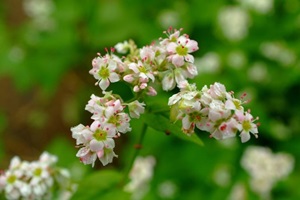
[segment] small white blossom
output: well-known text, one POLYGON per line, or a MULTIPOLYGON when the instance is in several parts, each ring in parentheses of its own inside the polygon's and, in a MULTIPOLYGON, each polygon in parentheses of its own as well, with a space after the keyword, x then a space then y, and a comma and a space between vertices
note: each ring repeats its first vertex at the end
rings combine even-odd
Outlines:
POLYGON ((241 164, 244 169, 248 172, 251 177, 250 182, 251 189, 255 192, 259 194, 262 198, 266 198, 266 199, 270 197, 270 193, 275 183, 288 176, 292 172, 294 165, 294 158, 290 154, 284 153, 280 153, 274 154, 269 148, 254 146, 249 146, 245 151, 243 156, 241 160, 241 164))
POLYGON ((137 200, 143 199, 144 195, 148 192, 149 188, 149 183, 152 178, 153 174, 153 169, 155 165, 156 162, 154 157, 152 156, 148 156, 146 157, 137 157, 134 162, 133 166, 129 174, 130 181, 124 188, 125 191, 132 193, 132 199, 137 200))

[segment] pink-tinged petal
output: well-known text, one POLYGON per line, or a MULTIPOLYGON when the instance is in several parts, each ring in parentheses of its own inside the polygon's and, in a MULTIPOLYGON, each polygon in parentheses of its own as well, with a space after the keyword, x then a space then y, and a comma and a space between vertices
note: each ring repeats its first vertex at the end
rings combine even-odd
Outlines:
POLYGON ((172 56, 172 64, 173 64, 177 67, 179 67, 183 65, 184 65, 184 57, 182 56, 178 56, 180 55, 176 54, 172 56))
POLYGON ((194 63, 194 57, 192 55, 188 54, 185 56, 184 57, 187 62, 194 63))
POLYGON ((183 35, 179 37, 177 41, 177 44, 181 45, 186 46, 186 43, 188 43, 190 39, 189 39, 185 36, 183 35))
POLYGON ((215 131, 210 135, 213 137, 218 140, 222 140, 223 138, 222 132, 220 131, 218 130, 220 129, 215 129, 215 131))
POLYGON ((115 147, 115 143, 113 139, 111 138, 107 138, 107 140, 105 142, 105 148, 108 148, 113 149, 115 147))
POLYGON ((182 71, 180 69, 176 70, 175 68, 174 72, 175 76, 175 80, 177 84, 181 84, 180 83, 185 81, 186 80, 184 76, 183 75, 182 71))
POLYGON ((127 74, 129 75, 125 75, 123 78, 123 80, 130 83, 133 82, 134 78, 132 74, 127 74))
POLYGON ((182 125, 183 129, 190 129, 191 125, 191 120, 190 122, 189 117, 187 114, 182 120, 182 125))
POLYGON ((101 128, 101 125, 99 121, 95 120, 90 126, 90 130, 93 132, 96 131, 100 126, 101 128))
POLYGON ((239 110, 236 110, 235 112, 235 116, 236 116, 238 121, 241 122, 245 120, 245 116, 243 111, 239 110))
POLYGON ((176 51, 177 44, 173 42, 172 42, 168 44, 166 48, 168 53, 171 54, 175 53, 176 51))
POLYGON ((82 157, 86 155, 90 152, 90 149, 87 147, 83 147, 81 148, 80 148, 76 155, 76 157, 82 157))
POLYGON ((112 71, 116 69, 117 67, 117 62, 112 60, 111 59, 107 68, 110 70, 108 71, 112 71))
POLYGON ((208 117, 211 121, 215 122, 220 119, 221 119, 222 115, 217 111, 213 110, 210 110, 208 114, 208 117))
POLYGON ((232 100, 227 100, 225 103, 225 107, 226 109, 235 110, 236 108, 232 100))
POLYGON ((120 78, 118 74, 114 72, 110 72, 109 80, 112 82, 116 82, 120 80, 120 78))
POLYGON ((247 142, 250 138, 250 134, 248 132, 242 131, 241 135, 240 133, 241 141, 243 143, 247 142))
POLYGON ((174 78, 174 74, 171 72, 169 73, 167 73, 164 77, 162 81, 162 84, 163 90, 168 91, 174 89, 176 85, 175 82, 174 78))
POLYGON ((258 132, 257 125, 253 123, 252 122, 250 132, 254 134, 257 134, 258 132))
POLYGON ((117 156, 113 151, 112 149, 105 149, 105 151, 104 156, 103 156, 100 158, 99 159, 104 166, 107 165, 107 164, 112 162, 114 157, 118 157, 117 156))
POLYGON ((84 163, 85 165, 88 164, 92 164, 92 167, 94 167, 94 164, 96 160, 97 156, 95 153, 90 153, 82 157, 80 157, 80 161, 84 163))
POLYGON ((198 75, 198 71, 196 66, 192 64, 188 64, 187 67, 188 72, 189 74, 189 78, 193 78, 193 77, 198 75))
POLYGON ((168 37, 171 39, 173 39, 173 38, 177 39, 179 37, 180 33, 180 31, 178 30, 176 31, 168 37))
POLYGON ((106 90, 110 83, 108 79, 102 79, 99 83, 99 85, 102 90, 106 90))
POLYGON ((199 48, 198 49, 198 45, 197 41, 193 40, 189 40, 189 41, 186 45, 186 46, 188 49, 188 53, 190 53, 198 50, 199 48))
POLYGON ((135 63, 131 63, 127 66, 129 66, 129 70, 130 68, 133 72, 134 70, 134 73, 139 73, 138 65, 135 63))
POLYGON ((100 159, 104 154, 104 149, 101 150, 97 152, 97 157, 100 159))
POLYGON ((90 146, 91 151, 96 152, 97 152, 103 149, 104 145, 105 144, 101 141, 98 141, 94 139, 92 141, 91 139, 90 146))
POLYGON ((152 96, 156 96, 157 94, 156 90, 152 87, 150 85, 148 88, 147 95, 152 96))

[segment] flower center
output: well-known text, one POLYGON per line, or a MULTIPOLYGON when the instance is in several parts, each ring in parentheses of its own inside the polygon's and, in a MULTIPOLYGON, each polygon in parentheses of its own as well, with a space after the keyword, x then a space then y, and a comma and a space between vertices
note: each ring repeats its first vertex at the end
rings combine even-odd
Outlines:
POLYGON ((114 115, 110 117, 108 121, 108 123, 109 123, 113 124, 117 126, 120 125, 119 120, 119 115, 114 115))
POLYGON ((242 125, 244 130, 247 132, 250 131, 251 127, 251 125, 250 121, 243 121, 242 125))
POLYGON ((233 102, 234 106, 235 104, 236 109, 241 110, 242 109, 241 104, 241 103, 238 99, 234 99, 233 102))
POLYGON ((9 184, 13 184, 16 180, 17 179, 15 175, 12 175, 7 178, 7 181, 9 184))
POLYGON ((176 51, 178 55, 183 56, 187 55, 188 51, 188 49, 184 46, 180 45, 176 47, 176 51))
POLYGON ((42 169, 40 168, 36 168, 33 173, 35 176, 40 176, 42 172, 42 169))
POLYGON ((94 137, 97 141, 101 141, 106 140, 107 134, 108 133, 100 129, 97 129, 94 133, 93 135, 94 137))
POLYGON ((98 73, 98 74, 101 78, 105 79, 109 77, 109 71, 106 67, 102 66, 98 73))

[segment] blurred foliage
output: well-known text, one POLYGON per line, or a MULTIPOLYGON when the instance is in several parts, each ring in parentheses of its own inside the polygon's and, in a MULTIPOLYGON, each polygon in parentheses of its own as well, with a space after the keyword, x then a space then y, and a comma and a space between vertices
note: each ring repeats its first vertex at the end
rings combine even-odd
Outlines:
MULTIPOLYGON (((199 68, 199 76, 193 80, 198 87, 218 81, 226 85, 227 90, 237 91, 236 97, 246 91, 251 102, 245 107, 251 108, 253 115, 260 116, 259 139, 252 138, 247 144, 241 144, 235 140, 221 142, 209 139, 208 135, 200 134, 204 147, 173 137, 172 130, 169 136, 154 127, 152 120, 145 136, 141 155, 154 155, 157 161, 150 191, 144 199, 226 199, 236 184, 244 185, 247 190, 247 199, 258 199, 257 195, 249 189, 249 177, 240 165, 240 159, 245 148, 250 145, 258 145, 270 147, 276 152, 281 151, 289 153, 296 159, 294 173, 276 185, 272 192, 273 199, 300 199, 298 187, 300 180, 299 160, 300 156, 300 103, 300 61, 298 56, 300 52, 300 2, 296 0, 274 0, 273 9, 266 13, 261 13, 241 5, 240 1, 221 0, 217 1, 193 0, 188 1, 174 0, 161 1, 115 0, 93 0, 76 2, 69 0, 26 0, 22 1, 0 1, 0 78, 8 77, 13 81, 19 93, 25 93, 33 89, 39 89, 46 98, 52 98, 62 85, 68 75, 73 73, 85 80, 74 86, 77 92, 66 101, 63 115, 69 125, 88 120, 82 108, 92 93, 99 93, 99 89, 93 86, 93 78, 85 75, 91 67, 91 61, 97 52, 103 52, 104 47, 109 47, 128 39, 133 39, 140 47, 149 44, 161 36, 163 30, 170 26, 178 28, 183 27, 193 40, 198 41, 200 49, 196 54, 196 64, 199 68), (218 20, 221 10, 232 7, 242 8, 249 18, 246 37, 233 41, 227 38, 223 33, 218 20), (162 197, 160 189, 162 183, 170 181, 176 186, 171 197, 162 197), (33 1, 37 11, 33 8, 25 9, 28 3, 33 1), (217 172, 224 172, 226 176, 219 176, 217 172), (18 2, 18 8, 14 8, 13 2, 18 2)), ((114 187, 122 175, 114 171, 106 171, 97 166, 93 170, 88 166, 82 166, 75 156, 74 142, 67 140, 71 132, 57 133, 63 137, 53 137, 48 146, 49 151, 58 156, 62 166, 70 169, 80 187, 75 198, 88 199, 101 195, 109 188, 114 187)), ((133 146, 139 137, 140 121, 132 119, 132 126, 137 127, 131 134, 121 138, 117 148, 118 160, 115 168, 119 170, 124 167, 133 154, 133 146)), ((34 126, 43 126, 47 117, 41 108, 32 112, 31 116, 34 126)), ((5 113, 0 113, 0 136, 3 136, 4 129, 13 124, 8 124, 5 113)), ((125 198, 122 191, 110 190, 106 198, 125 198)), ((0 160, 4 151, 2 139, 0 145, 0 160)), ((122 92, 120 86, 115 86, 122 92)), ((11 106, 8 101, 6 107, 11 106)), ((153 118, 149 114, 146 118, 153 118)))

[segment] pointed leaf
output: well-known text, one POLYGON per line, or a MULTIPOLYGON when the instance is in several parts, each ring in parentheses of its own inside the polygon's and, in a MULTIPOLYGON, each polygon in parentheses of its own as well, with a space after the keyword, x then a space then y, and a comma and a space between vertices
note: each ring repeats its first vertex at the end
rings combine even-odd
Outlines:
POLYGON ((184 140, 186 140, 197 144, 202 146, 203 144, 202 140, 198 137, 195 133, 190 136, 187 135, 183 133, 181 129, 178 125, 178 124, 171 123, 169 119, 162 115, 149 113, 145 113, 147 114, 143 114, 141 118, 146 124, 156 130, 164 132, 168 132, 184 140))

